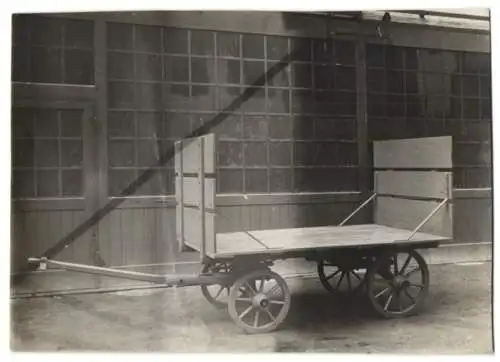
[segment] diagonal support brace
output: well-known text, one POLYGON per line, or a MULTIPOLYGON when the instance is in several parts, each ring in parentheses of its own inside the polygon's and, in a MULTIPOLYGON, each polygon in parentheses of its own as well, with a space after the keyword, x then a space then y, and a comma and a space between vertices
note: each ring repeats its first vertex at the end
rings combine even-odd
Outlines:
POLYGON ((411 234, 408 238, 407 240, 409 240, 426 224, 442 207, 448 203, 449 199, 445 198, 446 199, 443 199, 441 203, 434 208, 421 223, 413 230, 411 234))
POLYGON ((377 193, 374 193, 364 202, 348 216, 338 225, 341 226, 342 226, 354 216, 369 203, 377 196, 377 193))

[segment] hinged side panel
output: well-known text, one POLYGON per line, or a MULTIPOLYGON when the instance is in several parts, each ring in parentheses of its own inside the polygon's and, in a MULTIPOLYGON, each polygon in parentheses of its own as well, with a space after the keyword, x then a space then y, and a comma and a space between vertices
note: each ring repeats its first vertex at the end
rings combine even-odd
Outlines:
POLYGON ((177 240, 180 250, 185 250, 185 245, 200 252, 202 260, 207 254, 215 253, 215 195, 216 191, 215 182, 215 136, 211 134, 195 138, 192 138, 176 142, 175 168, 176 174, 176 230, 177 240))

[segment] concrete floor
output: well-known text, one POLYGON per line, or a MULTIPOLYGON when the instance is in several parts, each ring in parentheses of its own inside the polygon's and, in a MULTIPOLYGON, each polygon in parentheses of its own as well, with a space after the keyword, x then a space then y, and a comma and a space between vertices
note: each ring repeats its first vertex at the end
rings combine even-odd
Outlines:
POLYGON ((281 330, 261 335, 245 335, 232 321, 226 312, 218 312, 203 298, 197 287, 131 293, 71 296, 13 301, 11 348, 15 351, 114 351, 215 352, 314 352, 462 354, 492 353, 491 280, 491 263, 456 265, 431 265, 431 287, 426 306, 418 316, 395 320, 385 320, 375 317, 363 298, 344 305, 335 303, 316 279, 294 279, 288 281, 293 294, 291 311, 281 330))

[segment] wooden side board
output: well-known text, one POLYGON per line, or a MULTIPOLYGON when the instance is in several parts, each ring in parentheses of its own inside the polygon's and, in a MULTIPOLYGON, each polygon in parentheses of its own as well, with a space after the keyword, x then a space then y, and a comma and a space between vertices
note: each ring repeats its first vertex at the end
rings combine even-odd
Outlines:
POLYGON ((374 166, 376 168, 417 169, 448 169, 452 168, 452 136, 419 138, 396 140, 377 141, 373 142, 374 166))
POLYGON ((375 193, 383 195, 404 196, 422 198, 434 198, 438 199, 451 198, 452 196, 451 172, 425 171, 375 171, 375 193))
MULTIPOLYGON (((378 197, 375 203, 375 211, 374 220, 376 224, 397 228, 409 230, 413 230, 439 205, 439 201, 405 199, 390 197, 378 197)), ((453 234, 452 215, 452 205, 449 204, 442 207, 420 230, 421 232, 451 238, 453 234)))

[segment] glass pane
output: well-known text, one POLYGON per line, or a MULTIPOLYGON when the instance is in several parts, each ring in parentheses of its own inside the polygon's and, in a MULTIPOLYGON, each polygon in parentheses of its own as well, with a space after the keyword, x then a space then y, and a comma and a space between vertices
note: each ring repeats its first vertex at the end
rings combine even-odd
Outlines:
POLYGON ((82 110, 60 110, 61 122, 61 137, 82 137, 82 110))
POLYGON ((243 148, 241 142, 232 142, 222 141, 218 143, 217 154, 217 164, 221 166, 226 166, 237 167, 243 165, 243 148))
POLYGON ((36 140, 35 143, 36 163, 38 167, 59 167, 59 150, 57 141, 47 140, 36 140))
POLYGON ((161 53, 161 27, 155 26, 135 25, 135 48, 139 51, 161 53))
POLYGON ((27 198, 35 196, 34 171, 17 170, 13 171, 13 172, 12 189, 14 199, 15 198, 27 198))
POLYGON ((250 35, 244 34, 242 38, 243 38, 243 57, 246 58, 260 59, 264 59, 264 36, 258 35, 250 35))
POLYGON ((273 142, 269 144, 270 164, 277 166, 284 166, 291 165, 292 159, 292 142, 273 142))
POLYGON ((135 166, 134 141, 117 140, 109 141, 109 160, 110 166, 135 166))
POLYGON ((250 143, 245 143, 244 148, 245 166, 263 166, 267 165, 268 161, 267 152, 267 143, 263 142, 254 142, 250 143))
POLYGON ((168 28, 164 30, 164 52, 172 54, 188 54, 188 30, 182 29, 176 29, 168 28))
POLYGON ((263 169, 245 169, 245 193, 264 193, 268 192, 267 183, 267 170, 263 169))
POLYGON ((84 50, 66 50, 64 56, 64 83, 75 84, 94 84, 94 61, 92 52, 84 50))
POLYGON ((46 171, 38 170, 36 175, 37 179, 37 197, 55 197, 60 196, 59 187, 59 172, 50 170, 51 171, 46 171))
POLYGON ((243 193, 243 173, 242 169, 228 170, 230 169, 219 169, 217 177, 218 179, 218 193, 243 193))
POLYGON ((82 170, 62 170, 62 196, 81 196, 83 193, 82 174, 82 170))
POLYGON ((61 166, 66 167, 70 167, 81 166, 83 161, 83 154, 82 143, 81 141, 65 140, 61 140, 61 166))
POLYGON ((289 53, 288 44, 288 38, 284 37, 268 36, 266 37, 267 43, 267 58, 269 59, 280 60, 289 53))
POLYGON ((136 174, 134 170, 109 170, 109 191, 110 195, 115 196, 119 196, 130 184, 136 180, 136 174))
POLYGON ((136 73, 136 79, 141 80, 162 81, 162 69, 161 56, 158 54, 136 54, 135 57, 136 67, 135 65, 136 73))
POLYGON ((129 24, 108 23, 107 29, 108 43, 108 48, 111 49, 125 50, 129 50, 133 49, 133 25, 129 24))
POLYGON ((244 116, 243 121, 243 130, 245 139, 266 139, 268 136, 268 120, 263 116, 244 116))
POLYGON ((270 169, 270 192, 292 192, 292 169, 270 169))
POLYGON ((194 55, 208 55, 213 56, 215 48, 214 47, 214 33, 210 31, 199 31, 191 30, 191 53, 194 55))
POLYGON ((217 33, 217 55, 220 56, 236 57, 240 57, 240 34, 222 33, 217 33))
POLYGON ((124 137, 133 138, 135 135, 134 112, 128 111, 112 111, 108 113, 108 135, 111 137, 124 137))

